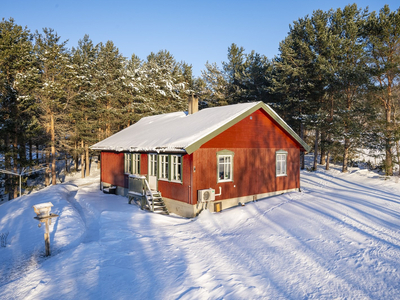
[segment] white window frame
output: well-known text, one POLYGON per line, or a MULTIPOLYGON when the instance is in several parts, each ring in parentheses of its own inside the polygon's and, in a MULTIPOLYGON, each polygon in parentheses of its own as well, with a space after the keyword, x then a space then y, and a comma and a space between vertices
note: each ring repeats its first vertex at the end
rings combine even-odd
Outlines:
POLYGON ((153 176, 158 177, 157 174, 157 154, 148 154, 148 170, 149 176, 153 176))
POLYGON ((171 182, 177 182, 181 183, 182 181, 182 156, 180 155, 171 155, 171 162, 170 166, 171 170, 171 182))
POLYGON ((129 153, 124 153, 124 170, 125 174, 131 174, 131 167, 132 169, 131 160, 131 154, 129 153))
POLYGON ((224 150, 217 152, 217 183, 224 182, 233 182, 233 168, 234 152, 227 150, 224 150), (223 178, 221 180, 221 166, 222 168, 222 176, 223 178), (221 164, 220 160, 222 159, 224 160, 221 164), (229 176, 226 175, 228 174, 229 176))
POLYGON ((135 174, 139 175, 140 173, 140 154, 138 153, 133 153, 132 156, 131 160, 132 164, 131 174, 135 174))
POLYGON ((162 180, 169 180, 169 155, 165 155, 163 154, 158 156, 159 158, 159 179, 162 180))
POLYGON ((278 150, 280 151, 276 151, 276 177, 288 176, 287 175, 287 160, 288 152, 283 150, 278 150))
POLYGON ((125 174, 140 174, 140 154, 136 153, 132 154, 133 153, 124 153, 124 170, 125 174))

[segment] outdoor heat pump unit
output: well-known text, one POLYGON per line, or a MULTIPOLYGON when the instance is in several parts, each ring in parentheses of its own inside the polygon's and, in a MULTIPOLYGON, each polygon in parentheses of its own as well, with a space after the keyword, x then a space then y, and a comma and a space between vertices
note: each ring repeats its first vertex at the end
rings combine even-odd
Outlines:
POLYGON ((198 190, 198 203, 203 202, 210 201, 214 201, 215 199, 215 190, 213 189, 204 189, 202 190, 198 190))

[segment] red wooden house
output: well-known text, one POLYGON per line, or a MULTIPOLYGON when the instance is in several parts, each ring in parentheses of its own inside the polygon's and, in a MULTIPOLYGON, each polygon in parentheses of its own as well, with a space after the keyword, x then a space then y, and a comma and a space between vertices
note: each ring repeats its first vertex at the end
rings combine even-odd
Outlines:
POLYGON ((128 195, 130 174, 145 175, 151 189, 159 191, 169 211, 185 217, 193 217, 206 207, 212 211, 216 211, 280 193, 299 190, 300 186, 300 151, 309 151, 308 145, 267 105, 261 102, 232 105, 205 109, 191 114, 180 112, 158 115, 144 118, 135 124, 92 146, 91 149, 101 151, 101 181, 103 186, 112 185, 116 187, 117 194, 128 195))

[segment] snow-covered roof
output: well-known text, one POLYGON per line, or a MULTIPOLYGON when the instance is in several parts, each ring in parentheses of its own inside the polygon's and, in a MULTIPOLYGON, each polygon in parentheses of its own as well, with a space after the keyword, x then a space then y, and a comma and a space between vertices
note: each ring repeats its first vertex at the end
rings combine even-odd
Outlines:
POLYGON ((309 151, 309 147, 300 138, 270 107, 262 102, 252 102, 204 109, 192 114, 188 115, 184 112, 177 112, 147 117, 143 118, 133 125, 89 147, 94 150, 125 151, 145 151, 168 152, 179 151, 188 153, 192 153, 209 140, 260 108, 267 112, 273 119, 307 151, 309 151))

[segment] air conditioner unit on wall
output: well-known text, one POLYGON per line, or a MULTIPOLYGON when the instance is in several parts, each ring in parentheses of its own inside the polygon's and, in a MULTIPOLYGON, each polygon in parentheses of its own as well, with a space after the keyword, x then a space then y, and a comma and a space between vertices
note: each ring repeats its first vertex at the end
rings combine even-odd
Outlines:
POLYGON ((202 190, 198 190, 198 203, 203 202, 210 201, 214 201, 215 199, 215 190, 213 189, 204 189, 202 190))

